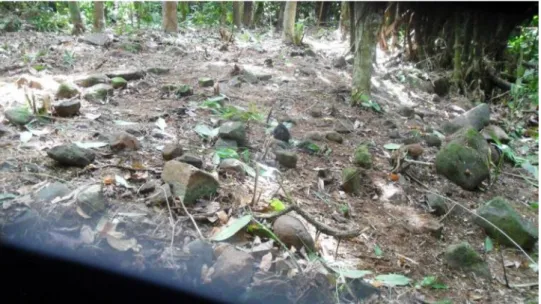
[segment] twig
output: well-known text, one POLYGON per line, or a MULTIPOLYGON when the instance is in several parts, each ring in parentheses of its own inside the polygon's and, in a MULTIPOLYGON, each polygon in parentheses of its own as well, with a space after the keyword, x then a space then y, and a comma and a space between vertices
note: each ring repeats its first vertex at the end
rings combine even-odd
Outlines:
POLYGON ((510 284, 509 286, 512 288, 528 288, 536 286, 540 285, 539 284, 539 282, 530 282, 532 283, 515 284, 510 284))
POLYGON ((409 163, 424 165, 428 166, 432 166, 435 164, 428 162, 419 161, 408 159, 404 159, 404 162, 409 163))
POLYGON ((438 221, 441 222, 453 211, 456 206, 456 204, 452 204, 454 205, 448 210, 448 212, 438 221))
POLYGON ((503 253, 501 249, 501 247, 499 251, 500 253, 501 262, 503 270, 503 274, 505 282, 507 288, 510 288, 509 283, 508 276, 507 278, 507 273, 504 261, 503 253))
POLYGON ((26 174, 40 176, 55 179, 62 182, 66 183, 69 182, 61 178, 50 175, 43 173, 25 172, 20 172, 26 174))
POLYGON ((407 260, 416 265, 418 265, 420 264, 416 261, 401 254, 395 252, 396 255, 407 260))
POLYGON ((113 164, 107 164, 99 167, 89 168, 90 169, 101 169, 109 167, 112 167, 126 170, 135 171, 142 171, 151 172, 157 174, 161 173, 160 172, 154 169, 146 168, 134 168, 126 166, 113 164))
POLYGON ((414 181, 425 188, 425 189, 429 190, 430 188, 426 185, 420 181, 415 177, 406 171, 405 170, 404 175, 406 175, 407 176, 414 181))
POLYGON ((259 175, 259 171, 257 163, 255 163, 255 169, 256 173, 254 187, 253 191, 253 195, 251 203, 252 208, 254 206, 256 201, 257 187, 258 179, 259 175))
POLYGON ((180 202, 184 210, 184 211, 188 216, 192 222, 199 234, 201 238, 201 239, 205 239, 199 228, 196 223, 195 219, 193 217, 188 211, 182 199, 181 200, 179 196, 179 198, 180 202))

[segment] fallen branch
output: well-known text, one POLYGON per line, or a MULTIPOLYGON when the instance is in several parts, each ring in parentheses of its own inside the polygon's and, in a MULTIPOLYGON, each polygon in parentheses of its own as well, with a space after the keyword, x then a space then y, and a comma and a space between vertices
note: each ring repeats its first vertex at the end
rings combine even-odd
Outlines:
POLYGON ((178 197, 180 201, 181 205, 184 210, 184 211, 188 217, 189 217, 197 231, 200 236, 201 239, 205 239, 198 226, 195 220, 192 215, 188 212, 187 208, 186 208, 184 203, 180 197, 178 197))

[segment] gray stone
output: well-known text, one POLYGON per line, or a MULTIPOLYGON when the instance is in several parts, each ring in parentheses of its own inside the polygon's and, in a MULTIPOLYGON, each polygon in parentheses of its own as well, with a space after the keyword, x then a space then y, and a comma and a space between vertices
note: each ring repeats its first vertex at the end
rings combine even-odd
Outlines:
POLYGON ((353 132, 354 130, 354 125, 349 120, 343 119, 341 119, 336 121, 335 126, 334 128, 336 132, 343 134, 347 134, 353 132))
POLYGON ((146 194, 154 191, 159 184, 156 180, 151 180, 149 181, 148 181, 141 186, 138 191, 139 194, 146 194))
POLYGON ((75 80, 75 84, 76 84, 81 87, 86 88, 91 87, 98 84, 106 84, 110 83, 110 80, 106 75, 102 74, 92 74, 94 75, 89 75, 80 77, 75 80))
POLYGON ((61 117, 69 117, 78 114, 81 106, 81 104, 79 100, 66 100, 54 105, 55 114, 61 117))
POLYGON ((221 173, 228 172, 235 172, 241 175, 242 176, 244 176, 245 172, 245 164, 241 161, 237 159, 229 158, 222 160, 219 165, 219 170, 221 173))
POLYGON ((451 134, 455 132, 464 127, 473 127, 478 131, 490 123, 490 109, 488 104, 483 103, 456 117, 452 120, 448 122, 443 125, 443 131, 447 134, 451 134))
POLYGON ((99 84, 89 88, 84 92, 83 97, 86 100, 90 102, 100 102, 104 101, 108 98, 106 97, 112 96, 114 92, 114 88, 111 85, 107 84, 99 84))
POLYGON ((78 205, 87 215, 92 216, 105 210, 106 206, 106 200, 103 193, 101 184, 96 184, 90 186, 83 190, 77 195, 76 200, 78 205))
POLYGON ((450 83, 449 84, 449 79, 445 77, 443 77, 436 79, 434 82, 434 91, 438 96, 443 97, 447 95, 449 91, 450 83))
POLYGON ((170 204, 173 200, 173 196, 171 190, 171 188, 169 184, 164 184, 156 189, 153 193, 148 196, 146 200, 146 205, 148 206, 152 206, 165 205, 168 200, 170 204))
POLYGON ((57 197, 63 197, 70 193, 71 191, 68 186, 63 183, 59 182, 54 182, 41 189, 41 190, 36 193, 36 200, 41 202, 45 202, 49 203, 57 197))
POLYGON ((299 251, 302 247, 306 247, 307 252, 315 252, 315 245, 314 241, 312 237, 308 232, 305 227, 300 220, 292 216, 288 215, 283 215, 278 217, 273 224, 273 231, 276 236, 289 248, 294 247, 299 251))
POLYGON ((224 291, 222 292, 231 292, 239 290, 243 290, 251 283, 254 272, 253 265, 255 261, 251 255, 242 251, 229 247, 218 257, 213 267, 214 271, 211 276, 212 283, 214 287, 224 291))
POLYGON ((56 146, 47 151, 47 155, 54 160, 63 165, 71 166, 84 167, 88 165, 93 162, 95 158, 95 154, 91 150, 85 149, 79 147, 75 144, 66 144, 62 145, 56 146))
POLYGON ((342 68, 346 66, 347 64, 346 60, 344 56, 340 56, 336 58, 335 58, 332 63, 333 67, 338 68, 342 68))
POLYGON ((200 87, 212 87, 214 84, 214 80, 208 77, 200 77, 198 81, 200 87))
POLYGON ((505 144, 509 143, 510 139, 508 135, 503 129, 498 126, 494 125, 488 125, 483 129, 481 133, 486 140, 492 142, 494 142, 493 137, 494 137, 500 141, 501 143, 505 144))
POLYGON ((278 140, 288 143, 291 138, 291 137, 290 133, 288 129, 283 123, 280 123, 273 129, 272 133, 273 137, 278 140))
POLYGON ((490 271, 488 265, 481 257, 471 246, 468 242, 464 242, 462 243, 449 246, 444 255, 445 262, 450 268, 454 269, 458 269, 467 272, 472 272, 480 276, 484 277, 488 279, 491 277, 490 271))
POLYGON ((195 155, 188 153, 176 158, 175 159, 175 160, 181 162, 189 164, 197 168, 201 169, 203 166, 203 162, 201 158, 195 155))
POLYGON ((426 135, 424 139, 427 146, 430 147, 435 147, 439 148, 442 144, 442 140, 436 135, 426 135))
POLYGON ((210 243, 202 240, 197 239, 191 242, 186 245, 185 250, 189 255, 189 261, 186 265, 188 269, 188 273, 195 278, 201 278, 201 273, 203 265, 211 268, 214 256, 213 246, 210 243))
POLYGON ((242 81, 247 83, 254 84, 258 83, 259 81, 258 77, 253 73, 247 70, 244 70, 242 74, 239 78, 242 81))
POLYGON ((406 106, 401 106, 397 111, 397 113, 404 117, 412 117, 415 113, 414 109, 412 107, 406 106))
POLYGON ((100 46, 105 46, 111 43, 112 39, 107 34, 103 33, 90 33, 80 38, 81 41, 91 45, 100 46))
POLYGON ((274 152, 276 156, 276 160, 284 167, 289 168, 296 168, 297 163, 298 159, 298 156, 293 152, 282 150, 278 150, 274 152))
POLYGON ((445 201, 445 199, 438 195, 433 194, 429 192, 426 196, 426 201, 428 205, 433 211, 432 211, 435 215, 439 216, 443 215, 447 213, 449 208, 448 207, 445 201))
MULTIPOLYGON (((538 231, 531 222, 524 220, 521 216, 503 197, 495 197, 477 210, 477 214, 492 223, 499 228, 515 241, 519 245, 524 249, 531 250, 538 239, 538 231)), ((515 245, 511 241, 492 226, 476 216, 475 223, 484 229, 488 235, 502 244, 513 246, 515 245)))
POLYGON ((223 148, 228 148, 235 149, 235 151, 238 147, 237 142, 234 140, 230 140, 219 138, 218 138, 214 146, 214 147, 218 149, 223 148))
POLYGON ((245 125, 241 122, 225 122, 219 129, 219 137, 223 139, 235 140, 239 146, 244 146, 246 143, 246 130, 245 125))
POLYGON ((120 77, 128 81, 138 80, 144 78, 146 74, 144 71, 140 70, 132 69, 128 69, 130 70, 122 70, 112 71, 105 74, 110 78, 120 77))
POLYGON ((310 131, 306 133, 304 137, 306 139, 316 141, 323 141, 325 137, 325 134, 321 132, 317 131, 310 131))
POLYGON ((23 107, 19 107, 17 108, 13 108, 9 109, 4 112, 5 118, 11 123, 15 125, 21 126, 26 124, 30 122, 33 118, 33 116, 27 108, 23 107))
POLYGON ((177 144, 166 144, 162 151, 162 156, 164 160, 168 161, 178 157, 182 156, 184 152, 182 146, 181 146, 177 144))
POLYGON ((330 141, 332 141, 341 144, 343 143, 343 138, 338 132, 334 131, 330 131, 325 134, 325 138, 330 141))
POLYGON ((174 160, 165 163, 161 176, 162 180, 171 186, 173 194, 183 200, 184 204, 193 204, 196 200, 216 193, 219 187, 219 182, 213 175, 198 169, 192 165, 174 160))

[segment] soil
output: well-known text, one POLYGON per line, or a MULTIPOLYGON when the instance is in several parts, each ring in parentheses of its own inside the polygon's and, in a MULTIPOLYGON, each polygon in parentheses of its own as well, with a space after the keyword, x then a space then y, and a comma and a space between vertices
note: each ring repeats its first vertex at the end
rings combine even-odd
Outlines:
MULTIPOLYGON (((127 246, 133 250, 117 253, 123 267, 182 269, 182 247, 200 235, 177 201, 169 206, 145 206, 145 197, 137 191, 145 182, 159 178, 164 162, 161 151, 164 145, 178 142, 185 149, 202 158, 207 169, 214 169, 212 141, 203 140, 193 129, 198 124, 212 125, 219 117, 197 106, 215 94, 213 87, 199 87, 198 78, 209 77, 219 84, 220 93, 228 97, 226 104, 254 108, 266 118, 271 110, 269 121, 293 119, 290 131, 293 140, 300 140, 310 131, 333 131, 336 119, 349 120, 355 129, 344 137, 342 144, 330 141, 315 142, 330 149, 326 156, 298 152, 297 169, 279 168, 287 194, 318 221, 340 230, 363 229, 358 237, 341 240, 335 257, 337 239, 321 234, 316 242, 321 256, 332 265, 372 271, 375 275, 395 273, 402 274, 417 282, 434 275, 449 288, 380 287, 386 301, 409 302, 400 298, 403 294, 417 294, 428 302, 449 298, 454 303, 524 303, 538 299, 538 286, 523 287, 519 284, 538 282, 538 274, 528 267, 528 259, 515 248, 503 247, 484 254, 485 233, 473 222, 471 214, 458 207, 450 215, 438 218, 428 214, 425 196, 428 191, 442 194, 472 210, 495 196, 504 196, 526 218, 538 225, 537 211, 527 204, 538 199, 538 190, 519 176, 528 172, 506 163, 493 184, 483 191, 465 191, 435 173, 433 166, 413 163, 397 181, 390 180, 392 151, 382 148, 385 144, 401 140, 389 138, 393 121, 402 136, 412 130, 428 133, 427 128, 437 129, 457 113, 453 109, 463 101, 450 94, 435 105, 431 94, 421 87, 398 81, 398 74, 419 74, 431 77, 435 72, 420 71, 405 63, 389 69, 385 64, 390 55, 379 52, 375 68, 373 100, 385 111, 381 114, 367 107, 350 107, 351 63, 342 69, 332 67, 333 59, 347 53, 347 42, 340 42, 336 33, 326 29, 326 35, 306 34, 304 42, 317 56, 289 56, 302 48, 282 45, 279 34, 262 32, 248 42, 238 33, 235 42, 224 52, 218 30, 187 30, 178 36, 149 31, 120 36, 108 47, 91 46, 72 36, 26 32, 3 34, 0 41, 5 47, 0 56, 0 106, 1 112, 16 104, 25 104, 24 91, 15 84, 20 77, 36 78, 44 89, 27 89, 38 94, 51 93, 49 82, 73 79, 80 75, 132 69, 169 68, 169 73, 162 75, 147 74, 143 79, 129 81, 127 88, 115 91, 105 104, 88 103, 84 99, 78 116, 31 124, 34 135, 28 142, 21 142, 19 134, 25 130, 3 122, 9 134, 0 137, 0 160, 9 162, 14 168, 0 170, 0 192, 14 194, 16 199, 2 201, 0 223, 7 225, 31 210, 36 212, 29 224, 15 231, 4 231, 2 237, 16 239, 27 229, 39 227, 32 238, 44 242, 84 248, 90 252, 118 252, 103 237, 87 244, 76 243, 83 225, 104 233, 104 221, 122 235, 121 239, 135 239, 138 246, 127 246), (95 142, 120 131, 128 131, 140 139, 142 146, 138 151, 112 152, 109 147, 96 148, 97 159, 87 168, 62 167, 46 156, 46 150, 60 144, 74 142, 95 142), (102 184, 109 203, 104 217, 87 219, 77 209, 72 196, 50 204, 36 201, 34 193, 56 181, 63 181, 75 192, 90 184, 102 184), (442 254, 448 246, 467 240, 489 264, 493 280, 487 280, 446 268, 442 254), (356 197, 340 190, 341 170, 351 166, 354 149, 362 143, 369 145, 373 160, 372 168, 364 171, 362 193, 356 197), (416 232, 406 228, 409 210, 430 217, 444 225, 439 239, 427 232, 416 232), (228 86, 234 67, 272 75, 271 79, 254 84, 244 83, 239 87, 228 86), (163 85, 178 83, 189 84, 195 93, 187 97, 164 96, 160 90, 163 85), (384 202, 384 190, 373 182, 378 179, 402 193, 384 202), (334 180, 323 187, 318 182, 318 168, 329 168, 334 180), (396 111, 403 105, 411 106, 424 117, 402 117, 396 111), (47 49, 47 53, 32 64, 22 64, 24 55, 47 49), (124 43, 140 43, 142 51, 134 53, 120 49, 124 43), (165 120, 164 134, 157 135, 159 117, 165 120), (124 178, 131 187, 113 181, 117 175, 124 178), (310 116, 313 108, 322 109, 322 117, 310 116), (29 66, 47 65, 47 70, 38 72, 29 66), (502 263, 502 255, 507 279, 513 288, 506 287, 502 263), (342 216, 344 205, 348 208, 349 217, 342 216), (380 257, 375 254, 376 245, 383 252, 380 257), (66 56, 74 54, 72 67, 66 56), (115 120, 134 123, 124 126, 115 120)), ((231 220, 242 216, 253 197, 254 177, 220 176, 221 187, 218 196, 188 207, 203 235, 208 238, 223 226, 223 218, 231 220)), ((277 167, 272 152, 265 153, 272 130, 263 121, 248 123, 250 166, 254 160, 277 167)), ((253 210, 263 211, 272 197, 286 198, 275 176, 259 176, 257 188, 262 193, 253 210)), ((422 143, 424 151, 417 161, 433 163, 438 149, 422 143)), ((228 242, 247 247, 254 239, 249 235, 228 242)), ((490 105, 496 122, 505 112, 496 105, 490 105)), ((303 220, 310 233, 315 236, 315 228, 303 220)), ((538 153, 534 142, 526 141, 533 152, 538 153)))

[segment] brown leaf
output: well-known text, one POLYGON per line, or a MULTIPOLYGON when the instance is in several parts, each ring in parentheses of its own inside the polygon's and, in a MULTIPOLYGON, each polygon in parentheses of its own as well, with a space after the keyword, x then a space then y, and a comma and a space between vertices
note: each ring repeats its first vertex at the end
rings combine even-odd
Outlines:
POLYGON ((114 237, 110 235, 107 235, 107 241, 110 246, 115 249, 122 252, 127 251, 131 249, 136 252, 139 250, 137 244, 138 246, 137 241, 135 238, 125 239, 121 239, 114 237))
POLYGON ((259 266, 260 270, 265 271, 269 271, 272 265, 272 253, 270 252, 263 256, 261 262, 259 266))
POLYGON ((226 225, 229 220, 229 218, 226 213, 222 210, 221 210, 216 213, 219 219, 221 224, 226 225))

